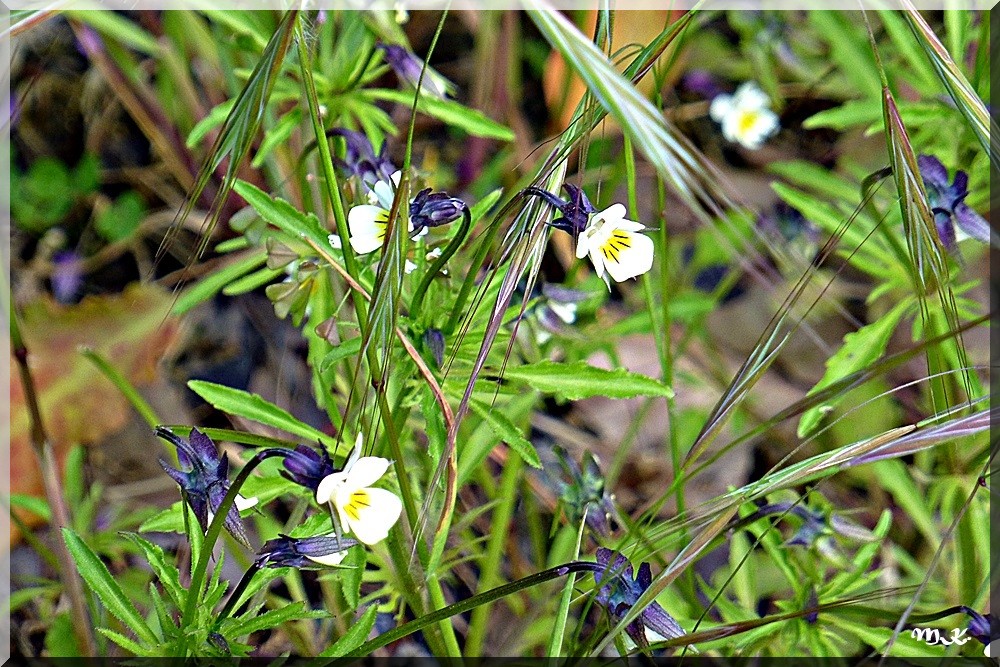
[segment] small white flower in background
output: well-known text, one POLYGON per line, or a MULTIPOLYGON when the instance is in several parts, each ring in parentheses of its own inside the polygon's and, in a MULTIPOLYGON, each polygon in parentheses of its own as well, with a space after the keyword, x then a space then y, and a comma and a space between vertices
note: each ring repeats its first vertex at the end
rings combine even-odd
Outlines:
POLYGON ((618 202, 603 211, 593 214, 587 226, 578 238, 576 253, 577 259, 589 255, 598 275, 608 283, 606 275, 619 282, 636 277, 649 271, 652 267, 654 252, 654 245, 652 239, 639 233, 646 228, 640 223, 626 219, 626 207, 618 202))
POLYGON ((754 150, 760 148, 766 139, 776 133, 780 127, 778 116, 770 108, 770 99, 753 81, 742 84, 732 95, 724 94, 717 95, 712 101, 709 112, 712 119, 720 123, 724 137, 729 141, 738 143, 748 149, 754 150))
POLYGON ((342 241, 338 234, 330 234, 328 237, 328 242, 332 248, 338 250, 342 249, 342 241))
POLYGON ((321 504, 331 503, 336 510, 341 526, 356 536, 359 541, 369 545, 374 544, 386 538, 389 531, 399 518, 402 510, 402 502, 396 495, 387 490, 370 487, 385 474, 391 462, 387 459, 376 457, 360 457, 364 438, 359 434, 355 447, 343 470, 329 475, 320 481, 316 493, 317 502, 321 504))
MULTIPOLYGON (((357 254, 368 254, 382 247, 395 194, 401 178, 401 172, 397 171, 391 175, 392 184, 379 180, 368 194, 368 204, 355 206, 349 211, 348 218, 351 246, 357 254)), ((413 225, 408 218, 408 232, 413 232, 413 225)), ((401 207, 401 214, 406 215, 408 207, 401 207)), ((428 230, 424 227, 419 235, 425 234, 428 230)))

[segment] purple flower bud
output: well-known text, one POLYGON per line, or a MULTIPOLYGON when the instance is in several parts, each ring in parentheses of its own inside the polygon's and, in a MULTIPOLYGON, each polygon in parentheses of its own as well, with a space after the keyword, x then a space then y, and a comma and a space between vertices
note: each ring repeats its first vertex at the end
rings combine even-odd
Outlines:
MULTIPOLYGON (((177 451, 178 461, 183 469, 175 469, 161 459, 160 463, 165 472, 180 486, 184 496, 204 532, 208 530, 211 516, 216 514, 230 486, 228 475, 229 462, 227 456, 219 456, 216 446, 210 438, 196 429, 192 429, 187 441, 163 427, 157 427, 155 434, 174 445, 177 451)), ((237 507, 233 504, 226 516, 223 526, 242 544, 250 546, 237 507)))
POLYGON ((329 135, 342 137, 345 142, 345 160, 334 158, 337 165, 343 172, 356 176, 370 189, 379 181, 390 183, 392 174, 398 170, 386 157, 387 143, 383 142, 377 155, 369 139, 365 134, 342 128, 336 128, 328 131, 329 135))
POLYGON ((940 240, 947 250, 953 251, 957 248, 958 231, 983 243, 991 243, 992 232, 988 222, 968 206, 964 201, 968 194, 968 174, 958 169, 950 185, 948 181, 948 171, 938 158, 930 155, 919 155, 917 159, 919 168, 940 240))
POLYGON ((432 193, 430 188, 426 188, 418 193, 409 206, 409 216, 415 232, 427 228, 440 226, 452 222, 468 212, 468 207, 461 199, 450 197, 446 192, 438 192, 432 193))
POLYGON ((424 61, 402 46, 394 44, 388 44, 380 42, 375 46, 383 51, 385 61, 393 70, 399 79, 416 88, 419 80, 423 92, 430 94, 442 99, 446 99, 449 93, 450 85, 448 81, 428 67, 425 71, 421 82, 421 72, 424 68, 424 61))
POLYGON ((524 190, 525 195, 532 195, 540 197, 560 211, 561 215, 548 224, 556 228, 576 236, 583 232, 586 228, 591 215, 597 211, 591 203, 582 189, 568 183, 564 183, 563 187, 569 195, 569 200, 564 200, 549 192, 533 187, 529 187, 524 190))
MULTIPOLYGON (((594 572, 594 578, 599 587, 594 596, 608 611, 611 616, 620 621, 637 603, 640 597, 652 585, 652 577, 649 563, 642 563, 638 571, 638 576, 634 575, 632 566, 626 558, 605 548, 599 548, 596 553, 597 563, 602 569, 594 572)), ((653 630, 662 636, 669 639, 683 636, 685 631, 658 603, 654 602, 643 610, 638 618, 625 629, 636 644, 643 647, 648 645, 643 626, 653 630)))
POLYGON ((968 625, 968 633, 974 638, 984 645, 989 645, 992 638, 1000 638, 1000 620, 991 613, 986 615, 981 614, 967 607, 961 608, 969 615, 970 619, 968 625))
POLYGON ((318 488, 320 482, 326 477, 338 471, 324 446, 319 451, 306 445, 299 445, 293 449, 285 448, 269 448, 258 452, 257 457, 264 458, 279 456, 284 458, 284 469, 279 472, 285 478, 308 489, 314 494, 318 488))
POLYGON ((724 91, 711 73, 706 70, 695 69, 690 71, 681 78, 681 88, 691 92, 709 101, 724 91))
POLYGON ((431 328, 424 333, 423 339, 425 344, 432 355, 439 369, 443 364, 445 347, 445 340, 443 332, 437 329, 431 328))
POLYGON ((359 544, 357 540, 345 537, 329 536, 319 536, 304 538, 293 538, 286 535, 282 535, 265 543, 258 554, 255 564, 261 568, 293 567, 302 569, 323 567, 322 559, 329 559, 359 544))
POLYGON ((73 302, 76 298, 83 283, 83 269, 82 260, 78 254, 72 251, 61 251, 54 254, 53 259, 53 271, 51 277, 52 291, 57 300, 64 303, 73 302))

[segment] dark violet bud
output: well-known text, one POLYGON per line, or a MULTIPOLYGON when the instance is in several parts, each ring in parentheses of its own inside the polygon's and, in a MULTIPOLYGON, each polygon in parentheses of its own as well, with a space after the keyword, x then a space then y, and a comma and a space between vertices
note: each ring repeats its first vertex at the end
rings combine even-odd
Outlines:
POLYGON ((970 237, 984 243, 991 243, 992 232, 988 222, 966 204, 964 200, 968 195, 968 174, 960 170, 956 170, 954 178, 949 185, 948 171, 941 161, 930 155, 919 155, 917 159, 918 165, 940 240, 947 250, 954 251, 962 238, 970 237))
MULTIPOLYGON (((594 570, 594 578, 598 586, 595 596, 596 600, 605 607, 611 616, 617 620, 621 619, 635 606, 642 595, 652 584, 651 570, 648 563, 642 563, 635 576, 630 562, 623 556, 604 548, 598 548, 596 558, 600 571, 594 570)), ((654 602, 641 612, 640 616, 625 629, 638 646, 645 647, 649 644, 644 627, 649 629, 666 639, 670 639, 683 636, 686 631, 658 603, 654 602)))
POLYGON ((261 458, 267 458, 277 456, 284 458, 284 470, 279 471, 281 475, 293 482, 308 489, 315 495, 321 481, 328 476, 338 471, 324 446, 318 450, 305 445, 298 445, 294 449, 284 448, 270 448, 260 451, 257 456, 261 458))
POLYGON ((565 449, 557 445, 552 448, 558 459, 566 479, 555 479, 555 486, 559 489, 562 506, 572 524, 584 519, 589 527, 597 534, 607 536, 611 534, 610 520, 617 515, 613 497, 606 492, 605 480, 597 460, 592 453, 586 452, 582 459, 582 466, 569 456, 565 449))
POLYGON ((425 332, 423 338, 424 342, 434 359, 439 368, 443 365, 445 348, 445 340, 443 332, 437 329, 431 328, 425 332))
MULTIPOLYGON (((196 517, 203 532, 207 531, 212 520, 230 487, 228 476, 228 458, 224 455, 220 457, 214 442, 197 429, 192 429, 187 441, 167 429, 159 426, 155 431, 157 436, 166 440, 175 446, 181 469, 175 469, 161 459, 160 463, 166 473, 180 486, 186 500, 196 517)), ((226 515, 224 526, 242 544, 250 546, 239 513, 240 506, 246 508, 256 503, 256 499, 247 499, 237 496, 237 500, 226 515)))
POLYGON ((582 189, 568 183, 564 183, 563 187, 569 195, 569 200, 564 200, 549 192, 533 187, 529 187, 524 190, 525 194, 541 197, 548 203, 558 209, 561 215, 549 223, 553 227, 577 236, 585 230, 592 214, 596 213, 596 209, 591 203, 582 189))
POLYGON ((967 613, 970 618, 968 625, 968 634, 975 639, 983 644, 988 646, 993 639, 1000 638, 1000 620, 991 613, 984 615, 977 612, 967 607, 960 608, 967 613))
POLYGON ((82 260, 79 255, 71 251, 61 251, 54 254, 53 259, 53 271, 51 277, 52 291, 57 300, 64 303, 72 302, 76 299, 83 282, 83 267, 82 260))
POLYGON ((327 132, 330 136, 341 136, 345 142, 345 155, 344 160, 334 159, 338 167, 346 173, 357 176, 367 187, 371 188, 379 181, 390 183, 392 174, 398 170, 386 156, 387 145, 384 141, 377 154, 369 139, 365 134, 342 128, 336 128, 327 132))
POLYGON ((712 74, 706 70, 694 69, 685 74, 681 80, 681 88, 707 100, 711 100, 717 95, 723 93, 723 89, 712 74))
POLYGON ((385 61, 396 74, 398 78, 415 88, 420 80, 422 91, 443 99, 447 98, 452 87, 449 81, 427 66, 421 82, 421 72, 424 68, 424 61, 402 46, 394 44, 380 43, 375 45, 383 52, 385 61))
POLYGON ((266 542, 261 549, 255 561, 256 567, 265 568, 293 567, 301 569, 338 566, 346 556, 348 549, 359 544, 357 540, 345 537, 331 536, 319 536, 304 538, 294 538, 281 534, 278 538, 266 542))
POLYGON ((426 188, 418 193, 410 203, 409 208, 410 221, 415 232, 427 228, 440 226, 455 221, 468 211, 467 205, 461 199, 450 197, 446 192, 436 192, 432 193, 430 188, 426 188))
POLYGON ((209 643, 219 651, 227 655, 231 655, 231 650, 229 645, 225 638, 220 634, 216 632, 210 632, 207 638, 209 643))

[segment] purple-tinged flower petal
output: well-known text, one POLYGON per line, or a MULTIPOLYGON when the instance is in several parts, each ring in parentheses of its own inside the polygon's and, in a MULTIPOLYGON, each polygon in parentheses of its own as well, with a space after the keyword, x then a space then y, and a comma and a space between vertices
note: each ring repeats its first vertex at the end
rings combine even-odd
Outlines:
POLYGON ((352 538, 332 536, 317 536, 305 538, 294 538, 281 534, 278 538, 266 542, 261 549, 255 562, 258 567, 276 568, 280 567, 315 568, 323 566, 322 560, 343 552, 361 543, 352 538))
MULTIPOLYGON (((248 547, 250 546, 249 540, 246 533, 239 512, 234 502, 230 507, 228 512, 224 520, 224 526, 228 532, 242 544, 248 547)), ((209 505, 212 509, 213 515, 215 510, 220 507, 224 498, 230 487, 228 479, 226 479, 210 486, 208 492, 209 505)), ((207 532, 209 520, 201 527, 207 532)))
MULTIPOLYGON (((219 455, 212 440, 196 429, 192 429, 189 439, 185 440, 164 427, 158 427, 154 433, 175 446, 180 465, 191 470, 178 470, 160 460, 161 467, 180 487, 202 530, 207 532, 212 516, 216 513, 230 486, 228 478, 228 457, 219 455)), ((224 525, 235 538, 245 545, 250 546, 239 516, 239 511, 234 504, 227 515, 224 525)))
POLYGON ((948 187, 948 171, 939 159, 931 155, 922 154, 917 157, 918 167, 922 177, 925 183, 933 185, 943 189, 948 187))
POLYGON ((428 66, 421 80, 421 72, 424 68, 424 61, 400 45, 380 43, 375 46, 383 51, 385 60, 400 79, 414 87, 420 82, 422 91, 443 99, 448 98, 448 82, 428 66))
POLYGON ((548 224, 553 227, 577 236, 587 228, 591 215, 597 212, 583 190, 569 183, 564 183, 563 187, 569 195, 569 200, 564 200, 549 192, 533 187, 529 187, 524 190, 526 194, 540 197, 559 211, 561 215, 548 224))
POLYGON ((990 243, 992 231, 989 224, 985 219, 963 202, 956 204, 954 211, 954 218, 958 227, 969 236, 984 243, 990 243))
MULTIPOLYGON (((611 616, 619 620, 625 617, 652 583, 651 569, 648 563, 642 563, 635 577, 631 563, 622 555, 600 547, 596 556, 597 563, 601 569, 593 572, 594 578, 599 587, 595 594, 595 599, 606 608, 611 616)), ((636 644, 643 647, 648 646, 644 627, 649 629, 668 639, 685 635, 684 629, 657 603, 653 602, 642 611, 638 618, 627 626, 626 631, 636 644)))
POLYGON ((942 244, 948 252, 953 252, 957 246, 957 242, 954 225, 951 217, 947 212, 938 209, 934 210, 935 224, 939 238, 942 244))
POLYGON ((984 645, 988 645, 993 637, 1000 637, 1000 620, 992 614, 983 615, 969 608, 964 608, 970 619, 968 626, 968 633, 975 639, 984 645))
POLYGON ((965 171, 957 170, 953 181, 950 187, 950 190, 953 198, 956 202, 967 195, 968 179, 968 175, 965 171))

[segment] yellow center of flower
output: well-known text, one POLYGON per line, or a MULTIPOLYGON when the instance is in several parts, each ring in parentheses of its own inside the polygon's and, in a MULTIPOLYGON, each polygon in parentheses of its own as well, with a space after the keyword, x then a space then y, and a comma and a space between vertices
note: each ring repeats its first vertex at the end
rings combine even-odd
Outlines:
POLYGON ((360 512, 365 508, 370 506, 369 494, 366 490, 362 489, 353 492, 347 504, 343 507, 344 513, 354 521, 359 520, 360 512))
POLYGON ((376 224, 378 231, 376 235, 377 240, 384 241, 389 217, 389 211, 383 209, 375 216, 374 223, 376 224))
POLYGON ((746 135, 750 131, 757 121, 758 117, 758 113, 755 111, 743 111, 740 115, 738 125, 740 135, 746 135))
POLYGON ((600 247, 601 251, 605 258, 611 261, 618 262, 618 255, 620 251, 631 247, 631 242, 628 234, 621 231, 615 231, 609 237, 600 247))

